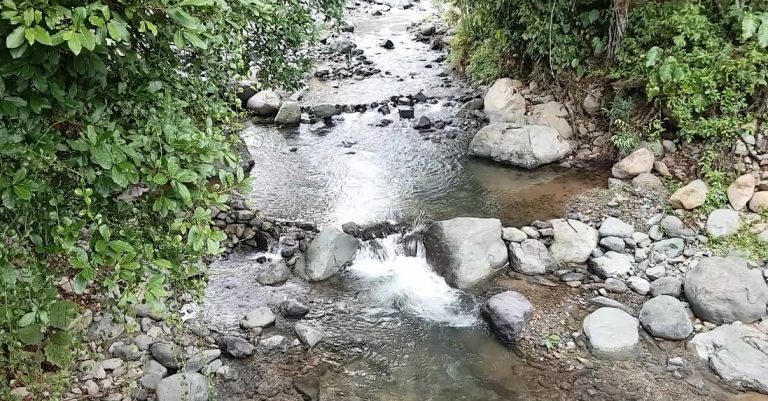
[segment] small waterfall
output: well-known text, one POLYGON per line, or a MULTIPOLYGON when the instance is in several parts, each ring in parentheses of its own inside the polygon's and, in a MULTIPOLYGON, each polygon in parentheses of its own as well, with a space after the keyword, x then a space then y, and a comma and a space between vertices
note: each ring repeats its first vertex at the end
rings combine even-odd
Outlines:
POLYGON ((427 262, 423 243, 418 235, 397 234, 381 239, 376 239, 364 242, 353 263, 346 271, 372 296, 374 301, 386 307, 394 307, 407 314, 429 321, 456 327, 469 327, 477 323, 475 305, 471 296, 448 285, 442 277, 434 272, 427 262))

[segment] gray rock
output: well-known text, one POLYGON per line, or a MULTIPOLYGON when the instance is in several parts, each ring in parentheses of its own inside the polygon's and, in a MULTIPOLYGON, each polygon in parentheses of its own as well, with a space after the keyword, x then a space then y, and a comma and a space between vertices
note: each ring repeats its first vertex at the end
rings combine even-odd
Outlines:
POLYGON ((216 377, 220 380, 224 381, 228 381, 237 380, 239 375, 236 371, 228 366, 221 366, 216 372, 216 377))
POLYGON ((550 127, 535 125, 522 126, 508 123, 494 123, 486 126, 476 133, 470 144, 469 153, 478 157, 489 158, 498 162, 528 169, 555 162, 560 160, 570 153, 571 147, 569 143, 561 138, 556 130, 550 127))
POLYGON ((654 156, 653 152, 646 148, 640 148, 615 164, 612 169, 612 175, 617 178, 624 179, 635 177, 642 173, 648 173, 652 170, 654 161, 654 156))
POLYGON ((738 258, 711 257, 702 259, 698 264, 689 271, 684 280, 685 296, 697 317, 707 321, 719 324, 737 321, 749 323, 759 319, 766 314, 766 306, 768 302, 768 288, 759 269, 750 269, 747 260, 738 258))
POLYGON ((526 109, 526 99, 519 93, 514 81, 508 78, 503 78, 496 81, 489 89, 484 99, 484 110, 489 119, 492 123, 501 122, 517 122, 520 118, 524 116, 526 109))
POLYGON ((738 212, 730 209, 717 209, 712 212, 707 219, 706 228, 710 236, 715 237, 720 237, 735 234, 739 229, 741 225, 741 221, 738 212))
POLYGON ((275 124, 282 126, 298 125, 301 120, 301 108, 298 102, 291 101, 287 101, 282 104, 275 118, 275 124))
POLYGON ((283 283, 290 277, 290 270, 283 259, 271 259, 259 265, 256 274, 256 280, 263 285, 275 285, 283 283))
POLYGON ((632 187, 637 190, 648 189, 659 189, 664 188, 664 185, 660 178, 655 175, 651 173, 642 173, 632 179, 632 187))
POLYGON ((627 286, 635 292, 641 295, 646 295, 650 290, 650 283, 646 280, 642 278, 638 277, 630 277, 627 281, 627 286))
POLYGON ((506 241, 515 242, 523 242, 527 237, 526 233, 519 229, 512 227, 507 227, 502 229, 502 239, 506 241))
POLYGON ((608 250, 620 253, 624 251, 625 247, 625 242, 622 238, 616 237, 605 237, 600 240, 600 245, 604 248, 608 250))
POLYGON ((209 398, 209 391, 207 379, 202 375, 198 373, 180 373, 168 377, 162 380, 157 386, 157 401, 207 401, 209 398))
POLYGON ((591 268, 594 273, 604 279, 611 277, 616 278, 627 277, 632 268, 632 265, 627 256, 613 251, 607 251, 605 255, 591 260, 591 268))
POLYGON ((115 348, 112 353, 119 358, 125 361, 136 361, 142 357, 143 353, 136 344, 125 344, 115 348))
POLYGON ((597 248, 598 238, 598 231, 591 227, 577 220, 570 220, 558 219, 552 221, 552 226, 554 233, 554 240, 550 248, 551 253, 556 262, 563 264, 568 263, 582 263, 588 261, 593 249, 597 248))
POLYGON ((492 329, 504 344, 515 345, 520 338, 522 332, 528 322, 532 318, 534 310, 533 306, 528 299, 518 292, 512 291, 507 291, 493 296, 483 305, 482 314, 488 321, 492 329))
POLYGON ((544 244, 536 239, 527 239, 521 243, 510 243, 509 248, 509 252, 510 266, 517 271, 526 274, 543 274, 556 268, 557 264, 544 244))
POLYGON ((180 365, 179 362, 179 353, 178 349, 170 344, 166 343, 154 343, 150 348, 150 353, 154 359, 164 366, 171 369, 178 369, 180 365))
POLYGON ((666 295, 659 295, 645 302, 642 307, 639 314, 639 320, 645 330, 655 337, 673 340, 682 340, 687 338, 693 331, 693 327, 683 304, 676 298, 666 295))
POLYGON ((671 238, 682 238, 691 237, 696 235, 696 231, 693 229, 685 225, 677 216, 667 215, 661 220, 660 225, 662 229, 664 234, 671 238))
POLYGON ((673 277, 662 277, 655 280, 651 283, 649 288, 651 296, 659 296, 664 295, 671 296, 677 298, 682 294, 682 280, 677 277, 673 277))
POLYGON ((604 283, 604 287, 607 291, 615 293, 624 293, 629 290, 628 286, 621 280, 613 278, 607 278, 604 283))
POLYGON ((194 355, 186 360, 184 366, 184 370, 188 372, 195 372, 199 371, 208 364, 213 361, 220 357, 221 351, 217 349, 213 349, 209 350, 205 350, 194 355))
POLYGON ((631 315, 634 314, 634 310, 620 302, 614 300, 606 297, 600 296, 590 298, 589 303, 596 306, 601 307, 616 308, 622 310, 631 315))
POLYGON ((168 373, 168 369, 164 366, 155 360, 149 359, 144 365, 142 369, 144 373, 150 373, 158 375, 162 378, 166 377, 168 373))
POLYGON ((246 108, 257 116, 266 117, 271 117, 276 115, 280 108, 282 102, 280 96, 275 92, 271 90, 264 90, 249 98, 246 104, 246 108))
POLYGON ((140 384, 145 388, 155 390, 163 379, 163 378, 155 374, 149 373, 144 373, 140 380, 140 384))
POLYGON ((321 331, 303 323, 297 323, 294 328, 294 330, 301 342, 310 347, 308 348, 313 348, 323 339, 324 335, 321 331))
POLYGON ((432 122, 428 117, 424 116, 420 116, 418 119, 414 120, 413 124, 413 128, 421 130, 422 129, 427 129, 431 127, 432 126, 432 122))
POLYGON ((240 327, 244 329, 263 328, 273 325, 275 321, 275 316, 269 307, 259 307, 247 313, 240 321, 240 327))
POLYGON ((258 349, 268 351, 280 349, 285 341, 285 337, 279 335, 275 335, 260 340, 260 341, 257 347, 258 349))
POLYGON ((701 180, 696 180, 679 189, 674 193, 672 195, 669 200, 669 205, 677 209, 691 210, 704 204, 708 193, 708 186, 701 180))
POLYGON ((661 226, 657 224, 651 226, 648 234, 649 238, 655 241, 659 241, 663 239, 663 232, 661 226))
POLYGON ((666 276, 667 272, 666 271, 666 267, 662 265, 660 265, 656 266, 650 267, 645 270, 645 274, 648 279, 653 281, 663 277, 666 276))
POLYGON ((293 299, 285 299, 280 305, 280 309, 283 315, 287 317, 301 317, 305 315, 309 312, 309 308, 297 300, 293 299))
POLYGON ((607 217, 600 226, 599 233, 601 237, 609 237, 630 238, 635 231, 633 227, 619 219, 614 217, 607 217))
POLYGON ((232 336, 223 336, 218 339, 217 343, 221 351, 234 358, 241 359, 245 358, 253 354, 255 347, 246 340, 240 337, 232 336))
POLYGON ((330 104, 318 104, 310 106, 310 113, 319 118, 330 118, 341 113, 334 105, 330 104))
POLYGON ((305 255, 305 263, 302 270, 297 268, 296 273, 302 277, 310 281, 321 281, 329 278, 338 272, 339 269, 352 261, 357 251, 358 241, 353 237, 333 227, 326 227, 320 232, 310 244, 305 255))
POLYGON ((630 359, 635 357, 637 344, 639 340, 638 327, 638 320, 622 310, 614 308, 603 307, 598 309, 590 314, 584 319, 583 326, 584 331, 589 341, 589 345, 594 355, 612 359, 630 359))
POLYGON ((145 334, 140 334, 133 339, 134 343, 140 351, 145 351, 149 349, 149 348, 155 341, 153 338, 145 334))
POLYGON ((501 222, 497 219, 469 218, 461 217, 434 223, 429 227, 424 239, 427 259, 446 280, 449 284, 461 288, 465 288, 490 275, 494 270, 502 267, 507 264, 508 256, 507 248, 501 238, 501 222))
POLYGON ((685 243, 683 239, 679 238, 672 238, 670 239, 663 240, 656 242, 653 246, 653 250, 657 253, 661 254, 666 255, 667 258, 674 258, 680 255, 684 249, 685 243))
POLYGON ((708 360, 710 366, 726 383, 739 390, 768 393, 768 364, 768 355, 765 351, 768 346, 768 335, 753 327, 745 325, 722 325, 711 331, 698 334, 691 339, 690 343, 695 349, 700 358, 708 360))
POLYGON ((148 317, 156 321, 160 321, 164 320, 167 314, 166 308, 158 306, 154 307, 146 304, 137 304, 134 308, 137 317, 148 317))

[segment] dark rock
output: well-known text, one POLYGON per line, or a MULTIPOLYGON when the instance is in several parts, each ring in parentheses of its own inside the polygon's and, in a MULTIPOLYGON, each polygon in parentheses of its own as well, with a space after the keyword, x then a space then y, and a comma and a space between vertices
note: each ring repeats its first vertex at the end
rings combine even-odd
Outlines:
POLYGON ((240 337, 232 336, 223 336, 218 339, 217 343, 220 347, 221 351, 234 358, 241 359, 245 358, 253 354, 255 347, 246 340, 240 337))
POLYGON ((490 298, 484 305, 482 309, 483 316, 488 320, 491 327, 500 339, 507 345, 515 345, 520 338, 522 332, 526 325, 533 315, 533 306, 522 294, 512 291, 506 291, 490 298))

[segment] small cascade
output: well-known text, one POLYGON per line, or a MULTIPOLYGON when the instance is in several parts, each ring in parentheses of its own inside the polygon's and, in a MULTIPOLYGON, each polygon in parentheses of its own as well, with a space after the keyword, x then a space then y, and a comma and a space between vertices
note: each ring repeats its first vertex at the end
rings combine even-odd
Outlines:
POLYGON ((391 235, 383 238, 363 242, 354 262, 346 271, 372 296, 373 301, 385 307, 394 307, 407 314, 432 322, 457 327, 467 327, 475 325, 478 321, 475 301, 470 295, 449 286, 441 276, 434 272, 427 262, 425 248, 420 236, 407 233, 391 235))

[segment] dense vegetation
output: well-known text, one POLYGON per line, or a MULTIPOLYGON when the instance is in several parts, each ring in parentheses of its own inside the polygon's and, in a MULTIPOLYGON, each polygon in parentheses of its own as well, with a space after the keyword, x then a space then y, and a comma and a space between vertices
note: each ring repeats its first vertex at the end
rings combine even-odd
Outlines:
POLYGON ((309 64, 302 48, 315 34, 315 16, 338 17, 341 8, 339 0, 135 0, 82 2, 65 0, 4 0, 0 1, 0 273, 0 373, 0 399, 9 399, 8 386, 26 385, 29 390, 56 400, 58 377, 64 377, 72 362, 72 345, 79 334, 69 329, 90 293, 111 293, 115 302, 100 305, 125 310, 134 303, 157 304, 180 284, 205 272, 201 257, 219 252, 224 233, 210 229, 210 206, 224 207, 230 192, 247 183, 229 144, 237 139, 225 134, 236 122, 236 94, 231 79, 254 74, 259 85, 295 86, 309 64), (60 286, 62 277, 73 280, 60 286))
POLYGON ((453 62, 476 80, 487 81, 506 75, 520 76, 524 73, 554 76, 558 81, 612 82, 616 88, 607 117, 620 123, 613 126, 615 143, 624 151, 665 129, 678 133, 682 140, 712 139, 716 142, 742 132, 754 132, 756 118, 761 117, 768 79, 768 7, 764 1, 670 1, 590 0, 586 1, 554 0, 544 2, 528 0, 452 0, 461 12, 454 44, 453 62))

